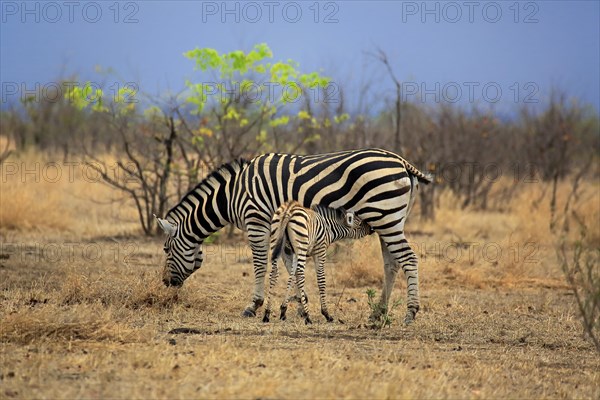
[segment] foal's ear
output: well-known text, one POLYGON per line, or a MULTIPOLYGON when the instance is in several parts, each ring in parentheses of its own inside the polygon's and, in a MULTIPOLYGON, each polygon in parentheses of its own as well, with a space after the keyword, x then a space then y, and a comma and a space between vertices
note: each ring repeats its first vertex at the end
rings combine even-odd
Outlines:
POLYGON ((352 227, 354 224, 354 212, 350 211, 347 211, 345 217, 345 221, 347 226, 352 227))
POLYGON ((172 237, 174 237, 176 232, 176 226, 169 221, 165 219, 162 219, 153 214, 157 222, 160 227, 164 232, 172 237))

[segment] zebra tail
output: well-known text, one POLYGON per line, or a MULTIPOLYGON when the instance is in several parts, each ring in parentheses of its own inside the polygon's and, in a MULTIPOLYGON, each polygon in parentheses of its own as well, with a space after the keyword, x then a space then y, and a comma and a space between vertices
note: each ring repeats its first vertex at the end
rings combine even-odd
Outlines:
POLYGON ((433 174, 429 172, 426 172, 421 175, 423 176, 416 175, 417 179, 424 184, 427 185, 433 182, 434 178, 434 176, 433 174))
POLYGON ((405 159, 404 161, 405 167, 408 173, 416 177, 419 182, 421 182, 426 185, 434 181, 434 176, 432 173, 428 172, 423 172, 418 169, 407 161, 405 159))
POLYGON ((275 245, 272 249, 271 260, 276 260, 280 255, 282 250, 284 238, 284 234, 280 234, 276 241, 275 245))
POLYGON ((290 208, 292 207, 287 207, 281 214, 281 219, 276 226, 274 233, 276 236, 275 246, 272 246, 271 261, 276 260, 281 254, 282 249, 286 238, 287 226, 291 217, 290 208))

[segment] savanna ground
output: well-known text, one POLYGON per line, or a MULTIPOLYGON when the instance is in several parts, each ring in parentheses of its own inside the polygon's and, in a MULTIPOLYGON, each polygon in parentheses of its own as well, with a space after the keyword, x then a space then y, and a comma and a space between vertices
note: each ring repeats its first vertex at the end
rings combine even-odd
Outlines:
MULTIPOLYGON (((475 212, 461 209, 447 192, 442 193, 435 221, 422 221, 415 215, 406 228, 420 258, 420 282, 422 306, 415 323, 405 327, 401 322, 405 311, 405 281, 399 276, 392 298, 404 301, 392 311, 392 326, 381 329, 368 328, 367 289, 381 290, 382 262, 376 238, 341 243, 332 249, 327 267, 329 305, 336 322, 327 324, 319 313, 314 273, 308 273, 308 289, 313 325, 306 326, 292 308, 287 321, 261 322, 261 318, 243 319, 240 313, 249 300, 253 283, 250 252, 240 232, 227 239, 225 232, 205 248, 205 264, 178 290, 164 288, 159 277, 163 262, 162 240, 140 236, 134 210, 103 184, 85 179, 83 167, 75 167, 72 180, 64 164, 60 179, 42 169, 48 160, 38 154, 25 154, 12 162, 40 163, 39 180, 4 174, 1 193, 0 318, 0 398, 519 398, 600 398, 600 357, 584 333, 576 304, 556 257, 557 237, 548 230, 550 214, 545 184, 523 182, 503 211, 475 212), (189 328, 185 333, 168 333, 177 328, 189 328)), ((596 248, 600 242, 600 203, 598 182, 583 183, 574 208, 591 224, 586 240, 596 248)), ((559 205, 567 201, 568 181, 559 185, 559 205)), ((279 301, 283 293, 284 272, 275 298, 279 301)), ((572 223, 568 240, 575 241, 576 226, 572 223)), ((515 184, 509 179, 498 186, 515 184)))

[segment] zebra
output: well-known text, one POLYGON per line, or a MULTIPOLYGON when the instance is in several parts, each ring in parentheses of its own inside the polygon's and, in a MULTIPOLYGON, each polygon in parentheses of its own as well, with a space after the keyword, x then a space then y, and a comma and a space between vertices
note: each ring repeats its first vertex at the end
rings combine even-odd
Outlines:
MULTIPOLYGON (((168 236, 165 242, 166 263, 163 272, 163 282, 168 286, 180 286, 203 262, 202 243, 210 235, 230 223, 246 232, 253 258, 254 286, 252 301, 246 307, 242 315, 252 317, 264 301, 264 280, 268 258, 271 218, 277 208, 289 200, 296 200, 305 207, 320 205, 352 211, 371 227, 379 236, 384 262, 384 280, 379 310, 387 306, 398 271, 402 267, 407 283, 407 310, 404 321, 408 324, 414 320, 420 307, 418 277, 418 261, 405 236, 404 225, 414 201, 419 181, 425 184, 432 182, 432 177, 422 172, 398 155, 384 149, 363 149, 304 156, 288 154, 271 153, 258 156, 249 161, 235 160, 216 169, 180 200, 167 214, 165 219, 157 218, 158 223, 168 236)), ((379 317, 374 312, 370 318, 379 317)))
POLYGON ((301 301, 302 315, 305 319, 306 324, 312 323, 309 316, 307 301, 304 291, 304 270, 307 257, 313 255, 316 269, 321 308, 321 312, 328 322, 333 322, 326 305, 326 286, 324 266, 326 259, 326 251, 330 244, 341 239, 358 239, 373 233, 372 229, 352 212, 348 212, 343 209, 334 209, 318 205, 309 209, 292 200, 284 204, 275 211, 271 224, 270 250, 272 266, 263 322, 269 322, 271 310, 271 296, 278 277, 277 260, 282 253, 282 247, 289 247, 293 256, 292 270, 288 270, 289 278, 285 297, 281 309, 280 319, 284 320, 287 309, 288 295, 291 285, 295 278, 298 295, 301 301))

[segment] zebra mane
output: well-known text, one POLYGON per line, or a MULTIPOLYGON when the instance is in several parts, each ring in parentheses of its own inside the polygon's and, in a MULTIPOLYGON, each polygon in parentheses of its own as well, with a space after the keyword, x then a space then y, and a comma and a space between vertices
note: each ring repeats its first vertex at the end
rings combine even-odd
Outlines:
POLYGON ((212 171, 181 198, 179 202, 168 211, 165 218, 166 218, 181 205, 184 200, 193 193, 199 188, 204 186, 208 183, 214 181, 216 177, 222 177, 226 179, 226 180, 231 177, 235 174, 239 172, 250 162, 243 158, 239 158, 230 162, 221 164, 221 165, 212 171))
POLYGON ((214 170, 195 186, 194 190, 195 189, 202 186, 206 183, 213 181, 215 177, 220 176, 226 179, 231 177, 235 173, 240 171, 249 163, 246 159, 240 158, 227 163, 222 164, 214 170))

